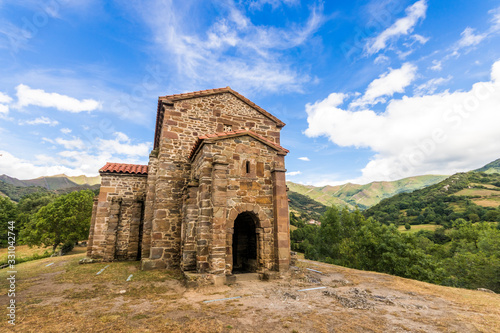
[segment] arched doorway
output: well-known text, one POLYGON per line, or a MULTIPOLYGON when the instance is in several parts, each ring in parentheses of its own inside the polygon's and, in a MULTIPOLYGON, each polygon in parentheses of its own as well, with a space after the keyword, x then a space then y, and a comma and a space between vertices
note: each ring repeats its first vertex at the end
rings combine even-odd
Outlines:
POLYGON ((232 273, 240 273, 253 272, 257 271, 258 266, 257 253, 257 240, 256 225, 255 220, 256 218, 252 213, 245 212, 238 215, 234 222, 234 232, 232 238, 232 246, 233 266, 232 273))

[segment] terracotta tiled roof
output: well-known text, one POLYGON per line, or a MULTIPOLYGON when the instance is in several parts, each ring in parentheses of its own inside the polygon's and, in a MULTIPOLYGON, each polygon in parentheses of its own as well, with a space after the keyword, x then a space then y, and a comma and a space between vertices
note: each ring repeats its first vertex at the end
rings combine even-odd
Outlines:
POLYGON ((190 154, 189 159, 193 158, 196 154, 199 148, 205 140, 217 140, 224 139, 232 137, 237 137, 246 135, 250 136, 266 145, 270 146, 276 150, 286 154, 290 151, 286 149, 281 146, 258 134, 252 131, 248 130, 236 130, 238 131, 223 132, 212 134, 208 134, 203 136, 199 136, 197 141, 193 147, 190 154))
POLYGON ((286 125, 280 120, 239 93, 233 90, 229 87, 224 87, 226 88, 221 88, 205 90, 187 93, 176 94, 172 95, 160 96, 158 102, 157 119, 155 135, 154 148, 157 148, 159 144, 160 128, 161 124, 163 120, 163 109, 161 106, 162 102, 167 103, 172 103, 176 101, 193 98, 218 94, 223 93, 230 93, 241 100, 248 105, 256 110, 276 123, 280 128, 286 125))
POLYGON ((122 164, 124 163, 113 163, 107 162, 105 166, 100 169, 99 172, 108 173, 113 173, 134 174, 138 174, 147 175, 148 173, 148 166, 146 165, 122 164))

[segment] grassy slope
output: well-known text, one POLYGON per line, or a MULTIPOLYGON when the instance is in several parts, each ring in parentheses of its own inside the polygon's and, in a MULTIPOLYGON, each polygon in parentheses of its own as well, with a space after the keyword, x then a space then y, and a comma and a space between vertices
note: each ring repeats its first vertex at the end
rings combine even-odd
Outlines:
POLYGON ((410 192, 440 182, 448 176, 432 175, 421 176, 411 177, 395 181, 379 182, 374 182, 364 185, 360 185, 348 183, 343 185, 333 186, 316 187, 309 185, 296 184, 292 182, 286 182, 290 190, 309 197, 327 206, 335 205, 346 206, 351 210, 357 205, 362 209, 370 207, 387 198, 399 193, 410 192))
POLYGON ((94 185, 99 185, 101 182, 100 176, 90 177, 84 176, 86 175, 82 175, 80 176, 72 177, 68 177, 69 180, 79 185, 84 185, 86 184, 91 186, 94 185))
POLYGON ((319 220, 320 216, 325 213, 328 207, 308 197, 289 190, 288 197, 290 201, 289 204, 290 211, 295 213, 299 217, 303 219, 310 219, 308 218, 319 220))
MULTIPOLYGON (((176 273, 163 270, 151 271, 139 271, 140 262, 119 262, 78 265, 78 259, 84 257, 84 249, 78 249, 76 254, 28 262, 17 266, 16 303, 16 326, 7 330, 16 332, 209 332, 328 332, 333 330, 340 332, 500 332, 500 296, 484 292, 439 286, 378 273, 361 271, 304 260, 300 262, 294 278, 286 277, 282 280, 265 282, 252 281, 235 285, 196 289, 184 289, 176 273), (344 305, 334 297, 335 293, 354 302, 362 298, 374 305, 372 309, 358 309, 344 305), (326 289, 299 292, 298 289, 319 287, 307 277, 318 278, 326 289), (238 296, 242 298, 220 302, 203 303, 203 301, 238 296), (323 274, 313 274, 305 268, 320 270, 323 274), (388 301, 377 301, 376 297, 387 297, 388 301), (354 288, 365 296, 352 293, 354 288), (108 266, 101 275, 95 273, 108 266), (132 273, 132 281, 126 281, 132 273)), ((7 305, 7 270, 0 270, 0 300, 7 305)), ((7 324, 5 319, 0 325, 2 330, 7 324)))
POLYGON ((488 174, 495 173, 500 173, 500 159, 498 159, 488 164, 481 168, 474 170, 475 171, 480 172, 484 172, 488 174))

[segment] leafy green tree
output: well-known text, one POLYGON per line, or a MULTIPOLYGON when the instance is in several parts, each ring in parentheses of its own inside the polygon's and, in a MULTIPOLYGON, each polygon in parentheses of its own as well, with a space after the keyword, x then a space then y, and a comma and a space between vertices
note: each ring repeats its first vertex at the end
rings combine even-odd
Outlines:
MULTIPOLYGON (((23 196, 17 205, 18 209, 18 214, 16 220, 16 226, 18 230, 22 230, 29 222, 33 218, 36 213, 41 207, 45 206, 51 202, 56 198, 56 194, 48 192, 36 192, 23 196)), ((22 238, 20 238, 20 243, 24 243, 22 238)))
POLYGON ((37 245, 52 246, 54 252, 58 245, 65 243, 74 243, 81 239, 87 238, 90 226, 90 223, 94 193, 89 190, 84 190, 57 197, 54 201, 39 209, 32 219, 30 219, 25 227, 21 232, 21 236, 28 245, 37 245))
MULTIPOLYGON (((16 220, 17 213, 17 209, 16 205, 10 199, 6 197, 0 197, 0 246, 6 246, 8 240, 9 222, 16 220)), ((14 224, 14 229, 15 231, 18 225, 14 224)))
POLYGON ((406 230, 410 230, 411 229, 411 225, 409 223, 405 223, 405 228, 406 230))

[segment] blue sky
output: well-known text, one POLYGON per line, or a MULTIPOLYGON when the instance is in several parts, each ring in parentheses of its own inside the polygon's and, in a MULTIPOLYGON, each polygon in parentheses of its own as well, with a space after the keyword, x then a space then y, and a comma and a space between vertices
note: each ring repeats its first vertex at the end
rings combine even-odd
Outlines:
POLYGON ((0 0, 0 173, 23 179, 63 173, 70 175, 94 175, 108 161, 146 164, 153 139, 157 97, 161 95, 230 86, 288 124, 282 131, 282 145, 291 151, 287 157, 288 181, 317 185, 393 180, 421 174, 447 174, 474 169, 500 157, 500 1, 431 0, 407 1, 301 1, 297 0, 201 1, 108 1, 77 0, 16 1, 0 0))

